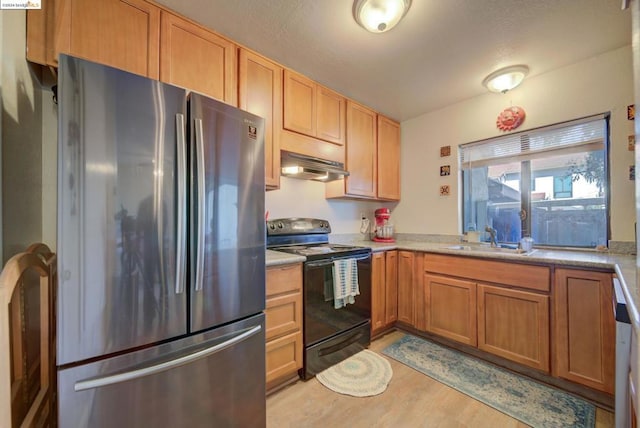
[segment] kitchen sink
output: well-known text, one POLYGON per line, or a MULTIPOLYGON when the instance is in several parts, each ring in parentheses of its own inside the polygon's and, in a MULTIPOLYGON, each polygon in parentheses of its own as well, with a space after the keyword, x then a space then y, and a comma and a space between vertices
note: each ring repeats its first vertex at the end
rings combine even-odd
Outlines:
POLYGON ((481 252, 498 253, 513 254, 524 255, 526 256, 531 254, 536 251, 535 249, 528 252, 523 251, 522 249, 514 248, 509 246, 505 246, 493 247, 486 245, 463 245, 451 245, 442 248, 445 249, 461 251, 474 251, 481 252))

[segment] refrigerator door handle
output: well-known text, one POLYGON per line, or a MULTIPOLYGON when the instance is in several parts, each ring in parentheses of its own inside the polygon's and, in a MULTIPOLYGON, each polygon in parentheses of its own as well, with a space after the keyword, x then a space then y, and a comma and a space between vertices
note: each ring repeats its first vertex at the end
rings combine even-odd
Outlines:
POLYGON ((143 368, 107 376, 79 381, 74 384, 74 391, 77 392, 111 385, 148 376, 180 366, 188 364, 211 355, 243 341, 256 334, 261 330, 262 326, 258 325, 251 328, 244 329, 237 335, 226 341, 185 356, 169 361, 143 368))
POLYGON ((195 123, 195 137, 196 151, 197 173, 197 197, 198 201, 197 208, 197 228, 196 235, 197 243, 196 268, 195 291, 202 290, 203 286, 205 242, 205 218, 206 214, 205 173, 205 158, 204 147, 203 124, 202 119, 194 119, 195 123))
POLYGON ((176 114, 177 172, 177 208, 176 253, 175 294, 180 294, 184 292, 186 256, 185 252, 186 246, 186 153, 185 119, 183 114, 176 114))

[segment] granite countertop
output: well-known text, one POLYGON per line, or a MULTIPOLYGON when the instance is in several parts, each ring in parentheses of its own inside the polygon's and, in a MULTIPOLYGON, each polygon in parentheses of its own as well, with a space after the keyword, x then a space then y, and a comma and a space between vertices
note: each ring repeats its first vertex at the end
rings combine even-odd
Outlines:
POLYGON ((266 250, 266 267, 288 264, 299 263, 306 261, 306 257, 283 252, 276 251, 270 250, 266 250))

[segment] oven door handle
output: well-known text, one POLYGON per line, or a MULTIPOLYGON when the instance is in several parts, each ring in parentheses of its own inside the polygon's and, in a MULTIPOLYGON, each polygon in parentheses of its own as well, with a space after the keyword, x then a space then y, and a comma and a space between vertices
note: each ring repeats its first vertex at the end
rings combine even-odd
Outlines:
POLYGON ((371 253, 366 255, 357 257, 338 257, 317 261, 306 262, 304 267, 320 267, 332 265, 335 260, 346 259, 354 259, 358 261, 366 260, 371 258, 371 253))

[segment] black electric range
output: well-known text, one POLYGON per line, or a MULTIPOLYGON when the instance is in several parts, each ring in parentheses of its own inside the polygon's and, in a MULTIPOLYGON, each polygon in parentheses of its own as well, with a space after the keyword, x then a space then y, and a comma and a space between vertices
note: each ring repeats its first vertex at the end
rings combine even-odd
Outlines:
POLYGON ((303 335, 304 349, 303 368, 299 371, 303 379, 307 379, 369 346, 370 342, 371 294, 371 249, 367 247, 329 243, 330 224, 327 220, 304 218, 273 219, 267 222, 267 249, 305 256, 303 279, 303 335), (343 259, 352 259, 357 263, 359 295, 355 295, 355 302, 339 308, 335 307, 332 291, 334 286, 334 264, 343 259))
POLYGON ((371 248, 351 245, 329 243, 329 236, 331 229, 329 222, 325 220, 306 218, 287 218, 267 221, 267 248, 273 250, 305 256, 309 260, 314 260, 332 258, 337 256, 342 257, 348 257, 366 254, 371 252, 371 248))

